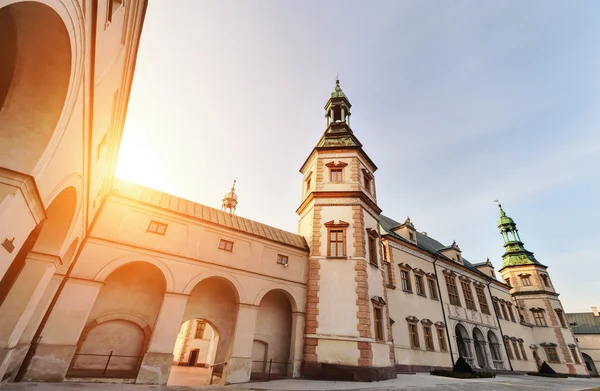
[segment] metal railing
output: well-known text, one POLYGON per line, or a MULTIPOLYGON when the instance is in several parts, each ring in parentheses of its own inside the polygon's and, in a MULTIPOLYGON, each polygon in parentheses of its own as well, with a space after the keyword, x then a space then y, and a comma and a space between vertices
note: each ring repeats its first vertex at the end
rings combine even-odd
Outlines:
POLYGON ((211 370, 211 373, 208 385, 212 385, 215 376, 216 374, 220 381, 221 380, 223 375, 223 373, 227 364, 227 362, 220 362, 208 366, 211 370), (218 370, 217 367, 221 367, 218 370))
POLYGON ((474 364, 474 358, 468 357, 464 357, 465 361, 473 368, 474 364))
POLYGON ((501 360, 493 360, 494 368, 497 370, 504 370, 504 362, 501 360))
POLYGON ((290 362, 288 361, 283 362, 281 361, 274 361, 271 359, 267 361, 258 361, 254 360, 252 361, 251 380, 269 380, 272 378, 282 378, 287 377, 288 364, 289 366, 290 362))
POLYGON ((114 354, 114 350, 108 354, 76 353, 67 373, 67 377, 98 377, 127 378, 136 377, 142 362, 143 356, 138 356, 114 354), (106 358, 105 362, 102 358, 106 358))

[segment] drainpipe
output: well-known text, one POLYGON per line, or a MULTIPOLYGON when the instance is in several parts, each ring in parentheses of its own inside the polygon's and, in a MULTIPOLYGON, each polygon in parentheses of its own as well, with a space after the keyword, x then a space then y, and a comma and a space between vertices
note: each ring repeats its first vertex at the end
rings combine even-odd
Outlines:
POLYGON ((500 320, 493 304, 493 297, 490 286, 492 280, 493 279, 489 278, 487 286, 490 297, 492 301, 492 308, 498 324, 501 337, 502 344, 505 348, 505 351, 506 355, 510 368, 510 369, 513 373, 514 371, 509 354, 507 348, 504 336, 501 325, 500 320))
POLYGON ((446 334, 450 356, 452 364, 452 367, 454 367, 454 363, 452 345, 452 341, 450 338, 448 327, 448 323, 446 317, 443 300, 440 287, 439 281, 436 264, 438 260, 438 256, 436 256, 433 263, 434 267, 434 271, 436 278, 436 283, 442 312, 444 321, 446 325, 446 334))

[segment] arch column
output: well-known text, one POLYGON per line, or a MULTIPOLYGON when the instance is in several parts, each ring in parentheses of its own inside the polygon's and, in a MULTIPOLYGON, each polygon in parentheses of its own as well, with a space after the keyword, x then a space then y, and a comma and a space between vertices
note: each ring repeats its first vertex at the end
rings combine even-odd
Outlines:
POLYGON ((301 312, 292 312, 292 326, 290 346, 290 360, 291 365, 288 369, 287 376, 295 378, 299 378, 301 374, 302 355, 303 345, 305 314, 301 312))
MULTIPOLYGON (((14 373, 7 373, 11 362, 15 360, 17 352, 15 348, 49 284, 57 266, 61 264, 61 259, 57 256, 34 252, 30 252, 26 257, 24 266, 3 303, 0 307, 0 314, 2 314, 2 321, 0 325, 0 380, 7 376, 13 377, 14 373)), ((10 370, 15 371, 15 367, 10 370)))
POLYGON ((77 348, 80 337, 103 282, 73 278, 68 278, 53 310, 48 319, 41 336, 41 340, 35 343, 33 357, 23 376, 23 381, 63 381, 77 348))
POLYGON ((138 384, 152 384, 165 385, 168 379, 173 361, 173 352, 178 333, 181 326, 189 295, 167 292, 166 291, 149 344, 148 350, 144 355, 135 383, 138 384))
POLYGON ((225 367, 223 379, 227 383, 240 383, 249 381, 252 367, 252 349, 256 326, 256 322, 259 306, 241 303, 238 306, 238 311, 235 328, 230 347, 229 359, 225 367))

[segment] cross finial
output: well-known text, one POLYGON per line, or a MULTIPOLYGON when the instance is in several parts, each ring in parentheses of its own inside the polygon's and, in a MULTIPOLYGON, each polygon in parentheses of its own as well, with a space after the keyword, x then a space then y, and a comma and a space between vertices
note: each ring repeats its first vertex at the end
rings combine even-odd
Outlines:
POLYGON ((501 205, 498 199, 495 199, 494 202, 498 204, 499 208, 502 209, 501 205))
POLYGON ((339 72, 337 72, 336 79, 336 84, 339 85, 339 72))

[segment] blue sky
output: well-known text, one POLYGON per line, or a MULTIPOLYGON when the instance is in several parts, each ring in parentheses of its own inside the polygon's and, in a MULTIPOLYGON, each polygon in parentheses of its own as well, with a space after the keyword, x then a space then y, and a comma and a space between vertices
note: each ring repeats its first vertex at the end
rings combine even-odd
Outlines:
POLYGON ((496 228, 498 210, 493 200, 499 198, 508 214, 515 219, 526 246, 546 266, 568 312, 589 311, 589 306, 600 305, 599 273, 600 235, 600 30, 598 2, 536 1, 527 2, 427 1, 185 1, 151 1, 146 15, 117 176, 217 208, 234 177, 238 179, 239 214, 296 233, 302 180, 298 170, 324 131, 324 105, 339 71, 342 88, 352 102, 352 128, 379 169, 375 174, 379 205, 386 215, 400 221, 410 216, 417 229, 449 245, 455 239, 466 258, 475 263, 489 258, 500 268, 503 242, 496 228))

